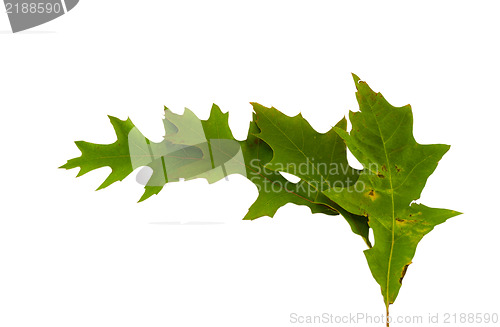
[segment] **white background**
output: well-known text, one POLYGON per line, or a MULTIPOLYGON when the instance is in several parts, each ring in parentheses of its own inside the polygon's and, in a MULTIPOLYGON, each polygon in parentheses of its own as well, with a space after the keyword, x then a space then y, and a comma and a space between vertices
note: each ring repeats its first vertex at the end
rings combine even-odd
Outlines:
POLYGON ((236 137, 244 139, 251 116, 250 100, 274 107, 291 116, 301 112, 318 131, 325 132, 350 110, 357 110, 351 71, 357 74, 396 107, 409 103, 413 106, 416 138, 420 143, 444 143, 453 145, 429 180, 420 201, 426 205, 457 210, 465 213, 439 226, 421 241, 397 301, 391 308, 393 315, 414 315, 499 312, 498 214, 499 182, 497 169, 500 69, 498 35, 500 30, 499 7, 495 1, 421 1, 410 3, 375 1, 97 1, 83 0, 72 11, 58 19, 23 33, 11 34, 6 14, 0 13, 0 140, 1 144, 0 253, 0 327, 35 326, 150 326, 264 326, 298 326, 289 322, 290 312, 303 315, 364 313, 381 316, 385 310, 379 288, 365 263, 363 241, 351 233, 343 218, 310 213, 308 208, 289 205, 279 210, 274 219, 266 217, 252 222, 240 220, 258 195, 254 185, 239 175, 209 186, 204 180, 169 185, 157 196, 137 205, 142 189, 133 176, 102 191, 93 192, 110 171, 107 167, 75 179, 77 170, 65 171, 56 168, 79 154, 73 140, 110 144, 116 139, 106 114, 124 119, 129 116, 145 135, 157 142, 162 136, 162 113, 164 104, 179 114, 187 107, 206 120, 213 102, 230 113, 230 123, 236 137))

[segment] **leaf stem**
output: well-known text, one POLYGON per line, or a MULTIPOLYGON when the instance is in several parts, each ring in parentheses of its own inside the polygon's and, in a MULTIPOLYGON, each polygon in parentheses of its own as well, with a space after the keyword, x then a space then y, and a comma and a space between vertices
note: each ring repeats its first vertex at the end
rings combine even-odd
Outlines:
POLYGON ((387 303, 386 306, 386 327, 390 327, 389 324, 389 303, 387 303))

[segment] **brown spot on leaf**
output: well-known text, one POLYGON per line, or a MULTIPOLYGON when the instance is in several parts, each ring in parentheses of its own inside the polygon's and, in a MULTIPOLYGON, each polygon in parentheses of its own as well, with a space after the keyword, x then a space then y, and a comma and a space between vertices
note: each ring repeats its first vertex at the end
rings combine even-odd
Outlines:
POLYGON ((395 168, 397 172, 401 172, 402 169, 400 168, 396 165, 395 164, 395 168))
POLYGON ((381 170, 383 171, 387 171, 386 165, 384 165, 386 164, 382 165, 381 170))
POLYGON ((376 190, 371 190, 368 192, 364 194, 369 197, 372 201, 376 200, 379 196, 375 191, 376 190))
POLYGON ((402 284, 402 281, 406 274, 408 268, 411 263, 412 262, 408 263, 408 264, 404 266, 401 277, 400 276, 399 283, 402 284))
POLYGON ((395 220, 400 223, 404 223, 407 224, 411 223, 413 224, 417 223, 417 220, 406 219, 396 218, 395 220))
POLYGON ((379 173, 376 175, 380 178, 385 178, 385 176, 383 174, 379 173))

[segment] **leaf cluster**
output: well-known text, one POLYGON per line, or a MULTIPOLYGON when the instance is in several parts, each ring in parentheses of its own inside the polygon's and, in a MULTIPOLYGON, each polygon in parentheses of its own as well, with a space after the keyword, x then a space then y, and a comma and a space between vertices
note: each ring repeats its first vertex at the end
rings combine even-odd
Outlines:
POLYGON ((102 189, 130 175, 136 168, 149 167, 153 174, 145 183, 144 193, 138 201, 143 201, 160 192, 167 183, 203 178, 211 184, 232 174, 243 175, 256 185, 259 195, 243 219, 252 220, 265 216, 273 217, 278 209, 288 203, 310 207, 311 213, 321 213, 332 216, 340 215, 346 220, 355 234, 362 238, 368 248, 364 253, 373 276, 380 286, 387 310, 397 297, 405 274, 414 256, 418 242, 437 225, 460 213, 452 210, 432 208, 417 203, 428 178, 435 170, 440 159, 449 150, 449 146, 441 144, 423 145, 416 142, 413 136, 413 119, 411 106, 394 107, 354 74, 359 111, 348 113, 352 128, 348 133, 346 120, 342 119, 326 133, 318 133, 300 114, 291 118, 272 107, 268 108, 256 103, 251 104, 254 111, 247 138, 241 141, 235 139, 228 124, 228 113, 224 113, 214 104, 208 120, 201 120, 187 108, 181 116, 165 108, 165 138, 157 144, 144 136, 129 119, 125 120, 109 117, 118 139, 112 144, 97 144, 81 141, 75 142, 82 156, 67 161, 61 168, 81 168, 77 176, 102 167, 111 167, 111 173, 97 189, 102 189), (363 166, 362 170, 352 168, 347 161, 347 148, 363 166), (299 182, 291 183, 280 172, 290 173, 300 178, 299 182), (374 246, 369 240, 370 229, 374 235, 374 246))

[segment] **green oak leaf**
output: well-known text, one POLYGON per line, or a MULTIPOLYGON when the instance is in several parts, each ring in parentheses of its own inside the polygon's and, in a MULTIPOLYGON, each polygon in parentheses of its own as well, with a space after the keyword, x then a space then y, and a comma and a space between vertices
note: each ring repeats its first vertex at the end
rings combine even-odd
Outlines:
POLYGON ((390 304, 394 303, 402 284, 402 280, 414 256, 418 242, 437 225, 461 213, 450 210, 432 208, 413 202, 419 198, 429 176, 433 173, 442 157, 448 150, 450 146, 441 144, 423 145, 417 143, 413 136, 413 118, 410 106, 394 107, 388 103, 382 95, 371 90, 369 86, 354 75, 357 91, 356 95, 360 108, 360 112, 350 112, 349 117, 353 127, 349 135, 343 128, 335 128, 335 132, 344 139, 350 151, 363 165, 364 169, 356 183, 348 187, 334 187, 323 192, 332 200, 349 212, 367 217, 374 233, 375 245, 364 252, 373 276, 380 286, 387 310, 390 304))
POLYGON ((144 194, 139 201, 143 201, 153 195, 158 194, 167 183, 204 177, 210 184, 234 173, 244 175, 257 186, 260 194, 243 219, 251 220, 264 216, 272 217, 280 207, 288 203, 308 206, 313 213, 324 213, 330 215, 337 215, 339 210, 343 210, 327 198, 323 203, 315 203, 311 197, 310 185, 303 182, 291 183, 279 173, 263 167, 272 157, 272 150, 265 142, 252 134, 260 132, 255 122, 251 122, 248 138, 243 141, 237 141, 233 136, 228 123, 228 113, 223 113, 218 106, 214 105, 208 120, 201 120, 187 108, 182 115, 175 114, 165 107, 164 125, 166 134, 162 142, 155 143, 146 138, 129 119, 123 121, 113 117, 109 117, 117 135, 117 141, 108 145, 95 144, 81 141, 75 142, 83 154, 79 157, 70 160, 60 168, 70 169, 80 167, 79 176, 95 169, 108 166, 113 170, 106 180, 98 189, 105 188, 114 182, 122 180, 137 168, 147 166, 151 168, 153 172, 146 185, 144 194))
POLYGON ((61 168, 70 169, 80 167, 77 177, 81 176, 90 171, 103 167, 109 167, 113 170, 103 183, 99 186, 97 190, 104 188, 117 181, 121 181, 133 171, 129 150, 129 142, 128 135, 135 127, 130 119, 123 121, 111 116, 108 116, 117 136, 117 140, 112 144, 103 145, 95 144, 83 141, 74 142, 82 154, 80 157, 68 160, 61 168))
MULTIPOLYGON (((273 157, 265 166, 267 169, 289 173, 298 177, 309 185, 309 195, 315 203, 321 203, 331 206, 341 213, 349 224, 353 232, 361 236, 370 248, 368 220, 365 216, 349 212, 329 199, 322 193, 336 185, 352 186, 358 178, 360 172, 348 165, 346 145, 333 128, 326 133, 319 133, 299 114, 293 117, 288 116, 273 108, 268 108, 256 103, 252 103, 256 116, 256 122, 261 131, 257 136, 269 145, 272 149, 273 157)), ((347 126, 346 120, 342 119, 335 125, 337 129, 345 130, 347 126)))
POLYGON ((245 167, 241 164, 244 160, 239 142, 233 137, 228 124, 228 114, 223 114, 219 108, 214 105, 209 120, 201 120, 187 108, 182 115, 175 114, 165 107, 165 116, 164 123, 166 134, 164 138, 165 142, 185 147, 189 149, 196 148, 200 154, 200 158, 191 162, 183 162, 173 171, 164 165, 162 152, 157 153, 153 161, 148 166, 153 169, 153 173, 145 187, 145 192, 139 201, 143 201, 151 196, 159 193, 167 182, 177 181, 181 178, 187 180, 199 178, 205 178, 209 183, 213 183, 234 173, 245 175, 245 167))
POLYGON ((154 164, 160 152, 162 154, 161 159, 163 163, 162 169, 166 168, 177 176, 179 170, 184 166, 200 161, 203 154, 198 147, 174 144, 166 140, 159 143, 154 143, 142 135, 130 120, 121 120, 115 117, 109 116, 110 121, 114 129, 118 139, 112 144, 96 144, 83 141, 76 141, 75 143, 82 153, 80 157, 71 159, 65 164, 60 167, 65 169, 80 168, 77 178, 93 170, 104 167, 110 167, 112 171, 106 179, 97 189, 98 190, 105 188, 117 181, 121 181, 131 173, 135 168, 154 164))
POLYGON ((278 172, 267 169, 265 166, 271 159, 273 154, 272 149, 262 140, 256 136, 260 131, 255 121, 251 121, 247 140, 240 142, 244 153, 247 170, 247 176, 257 187, 259 191, 258 198, 250 208, 244 219, 251 220, 264 216, 268 216, 273 217, 278 208, 289 203, 308 206, 312 213, 324 213, 330 215, 338 215, 338 211, 335 204, 329 200, 325 203, 315 203, 313 200, 315 196, 309 184, 301 180, 297 183, 292 183, 286 179, 278 172))

